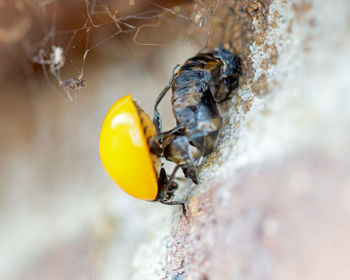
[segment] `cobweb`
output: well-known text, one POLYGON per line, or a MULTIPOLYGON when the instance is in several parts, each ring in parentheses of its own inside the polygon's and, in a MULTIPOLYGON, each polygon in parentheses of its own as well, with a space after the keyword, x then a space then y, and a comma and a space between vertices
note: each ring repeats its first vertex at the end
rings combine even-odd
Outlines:
POLYGON ((219 0, 206 3, 202 0, 186 1, 166 1, 136 0, 121 1, 101 0, 82 0, 69 2, 69 0, 42 0, 35 3, 40 7, 39 11, 47 20, 42 25, 44 36, 36 42, 30 44, 26 51, 33 62, 40 65, 49 86, 67 101, 74 101, 78 90, 86 85, 86 66, 89 56, 95 49, 120 36, 127 35, 128 40, 137 45, 146 46, 163 47, 167 45, 160 42, 146 42, 139 39, 144 29, 156 29, 164 23, 172 24, 176 27, 185 26, 189 37, 197 27, 205 33, 210 34, 210 20, 219 4, 219 0), (64 15, 61 8, 67 9, 71 4, 75 5, 69 15, 77 18, 70 27, 65 25, 63 29, 59 26, 60 20, 64 15), (76 59, 76 51, 80 52, 80 59, 76 59), (79 25, 75 26, 78 21, 79 25), (73 2, 81 2, 77 4, 73 2))

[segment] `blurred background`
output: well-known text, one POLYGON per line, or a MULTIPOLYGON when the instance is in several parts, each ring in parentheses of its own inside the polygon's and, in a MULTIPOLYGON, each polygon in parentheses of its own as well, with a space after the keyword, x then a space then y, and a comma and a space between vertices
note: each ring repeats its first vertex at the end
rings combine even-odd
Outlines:
MULTIPOLYGON (((0 1, 0 136, 0 279, 128 279, 133 266, 132 258, 139 243, 160 232, 168 225, 171 211, 168 207, 136 200, 122 192, 111 180, 101 165, 98 152, 99 131, 106 112, 115 101, 126 94, 131 94, 138 99, 147 112, 152 112, 153 102, 158 94, 168 82, 174 65, 183 61, 205 46, 206 27, 192 37, 200 19, 193 19, 194 11, 198 10, 191 1, 167 1, 161 5, 156 1, 35 1, 17 0, 13 1, 0 1)), ((162 108, 165 118, 172 119, 169 99, 162 108)))
MULTIPOLYGON (((33 0, 0 1, 0 279, 10 280, 73 279, 277 279, 348 279, 350 194, 349 166, 350 108, 348 79, 350 71, 350 6, 347 0, 295 0, 291 1, 243 0, 218 1, 153 0, 33 0), (201 193, 194 192, 189 203, 191 224, 181 220, 175 208, 137 200, 122 192, 109 177, 100 162, 98 151, 99 132, 106 112, 115 101, 126 94, 132 94, 148 113, 152 113, 154 99, 168 82, 174 67, 205 47, 212 47, 227 41, 232 42, 234 50, 242 57, 243 70, 238 93, 226 109, 225 125, 217 149, 209 158, 201 175, 204 182, 201 193)), ((169 95, 160 107, 166 128, 174 126, 169 95)))

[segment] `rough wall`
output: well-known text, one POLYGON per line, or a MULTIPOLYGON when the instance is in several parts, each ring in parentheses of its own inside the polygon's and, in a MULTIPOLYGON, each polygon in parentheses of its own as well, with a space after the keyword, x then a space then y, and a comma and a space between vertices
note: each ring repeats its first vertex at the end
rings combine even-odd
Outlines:
POLYGON ((233 45, 245 60, 244 71, 238 95, 227 115, 227 124, 216 152, 208 158, 201 175, 201 182, 194 190, 189 199, 189 221, 179 213, 174 216, 171 233, 144 245, 137 254, 134 279, 349 279, 348 261, 350 244, 349 206, 350 180, 349 176, 350 166, 348 144, 350 140, 350 104, 348 78, 350 71, 350 5, 345 1, 303 1, 227 1, 228 8, 218 11, 218 15, 232 13, 231 20, 224 23, 224 40, 233 40, 233 45))
MULTIPOLYGON (((117 44, 98 50, 104 54, 97 59, 103 68, 89 63, 86 86, 73 103, 65 104, 44 85, 36 95, 21 87, 9 89, 3 86, 0 98, 1 130, 0 185, 0 279, 105 279, 348 279, 350 194, 349 189, 349 130, 350 126, 348 84, 350 52, 349 30, 350 6, 346 0, 324 1, 222 1, 211 12, 209 46, 214 46, 223 41, 231 41, 237 53, 242 57, 244 69, 238 94, 223 110, 226 121, 217 149, 204 164, 200 185, 194 186, 188 199, 189 221, 183 218, 180 209, 136 200, 123 193, 106 174, 100 162, 98 152, 98 133, 106 111, 115 100, 129 92, 140 100, 147 112, 152 112, 153 101, 167 82, 174 65, 183 61, 205 46, 205 40, 196 45, 186 37, 165 48, 139 47, 155 54, 144 60, 137 56, 138 51, 127 52, 117 44)), ((170 112, 168 99, 160 110, 168 121, 173 119, 170 112)))

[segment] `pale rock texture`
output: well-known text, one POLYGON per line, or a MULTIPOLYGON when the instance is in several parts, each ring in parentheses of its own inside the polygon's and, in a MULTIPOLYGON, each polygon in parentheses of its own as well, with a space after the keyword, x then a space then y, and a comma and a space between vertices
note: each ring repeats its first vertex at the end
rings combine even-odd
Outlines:
MULTIPOLYGON (((228 125, 223 131, 216 153, 210 156, 202 171, 200 183, 189 198, 189 213, 187 221, 178 211, 179 218, 174 219, 171 232, 167 237, 167 251, 153 250, 164 242, 164 237, 150 243, 147 257, 141 258, 146 249, 139 251, 137 266, 133 279, 291 279, 349 279, 350 219, 349 207, 350 179, 350 99, 349 95, 350 51, 350 4, 346 1, 272 1, 268 4, 268 25, 263 43, 255 41, 249 46, 254 76, 249 85, 253 84, 263 75, 263 81, 256 86, 240 88, 238 95, 245 101, 250 101, 250 108, 246 111, 236 98, 227 115, 228 125), (166 264, 161 263, 151 272, 145 269, 153 260, 153 252, 159 260, 159 252, 163 253, 166 264), (266 67, 265 60, 276 59, 266 67), (266 43, 270 48, 263 48, 266 43)), ((259 23, 253 21, 257 29, 259 23)))
MULTIPOLYGON (((79 92, 75 102, 66 104, 46 88, 36 95, 23 95, 24 88, 4 89, 7 95, 0 95, 1 128, 2 132, 0 166, 1 194, 0 233, 0 279, 52 279, 119 279, 147 280, 162 279, 180 280, 273 279, 349 279, 350 237, 350 150, 350 104, 349 85, 350 63, 350 3, 346 0, 307 0, 277 1, 220 0, 209 12, 197 0, 198 17, 210 15, 211 29, 209 47, 229 40, 243 61, 243 73, 237 95, 222 110, 225 121, 215 152, 209 156, 201 171, 199 185, 188 188, 188 219, 183 217, 181 209, 137 200, 123 193, 106 174, 100 162, 98 152, 98 133, 106 111, 121 96, 131 93, 138 99, 147 112, 151 112, 156 95, 167 84, 172 68, 205 47, 205 42, 195 44, 187 38, 176 41, 173 45, 153 50, 153 59, 139 61, 133 49, 126 55, 117 47, 101 48, 103 67, 88 67, 86 88, 79 92)), ((169 97, 161 106, 166 128, 171 126, 172 118, 169 97)))

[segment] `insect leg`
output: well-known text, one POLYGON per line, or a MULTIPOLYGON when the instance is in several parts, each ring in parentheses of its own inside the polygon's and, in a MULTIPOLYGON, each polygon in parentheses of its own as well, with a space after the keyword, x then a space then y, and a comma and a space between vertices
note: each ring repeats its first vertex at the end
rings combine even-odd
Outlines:
POLYGON ((168 187, 171 185, 171 184, 174 178, 176 173, 181 166, 178 164, 177 164, 173 170, 168 180, 167 188, 168 187))
POLYGON ((186 206, 184 202, 174 201, 159 201, 163 204, 168 205, 180 205, 182 206, 182 210, 184 217, 188 220, 187 214, 187 210, 186 206))
POLYGON ((163 132, 160 133, 155 136, 156 137, 164 138, 171 135, 176 133, 183 129, 183 126, 178 126, 170 130, 163 132))
POLYGON ((160 176, 158 180, 158 183, 160 187, 160 192, 157 200, 161 203, 167 205, 181 205, 182 207, 183 214, 188 220, 186 213, 187 212, 186 207, 184 202, 176 201, 168 201, 173 197, 174 193, 174 192, 177 188, 177 184, 176 183, 172 181, 175 177, 176 172, 180 166, 181 165, 176 165, 169 179, 168 178, 164 168, 161 169, 160 176))
POLYGON ((176 65, 173 70, 172 75, 168 84, 162 91, 157 98, 155 104, 154 108, 154 112, 153 123, 155 124, 157 132, 160 133, 162 129, 161 116, 157 108, 159 104, 166 94, 170 88, 173 82, 175 76, 175 72, 180 65, 176 65))
MULTIPOLYGON (((181 166, 178 163, 173 170, 169 178, 168 185, 169 188, 171 184, 176 174, 176 173, 181 166)), ((175 201, 172 201, 168 203, 173 203, 173 205, 174 205, 178 204, 182 206, 183 215, 188 219, 186 213, 187 212, 185 204, 182 202, 175 201)))

